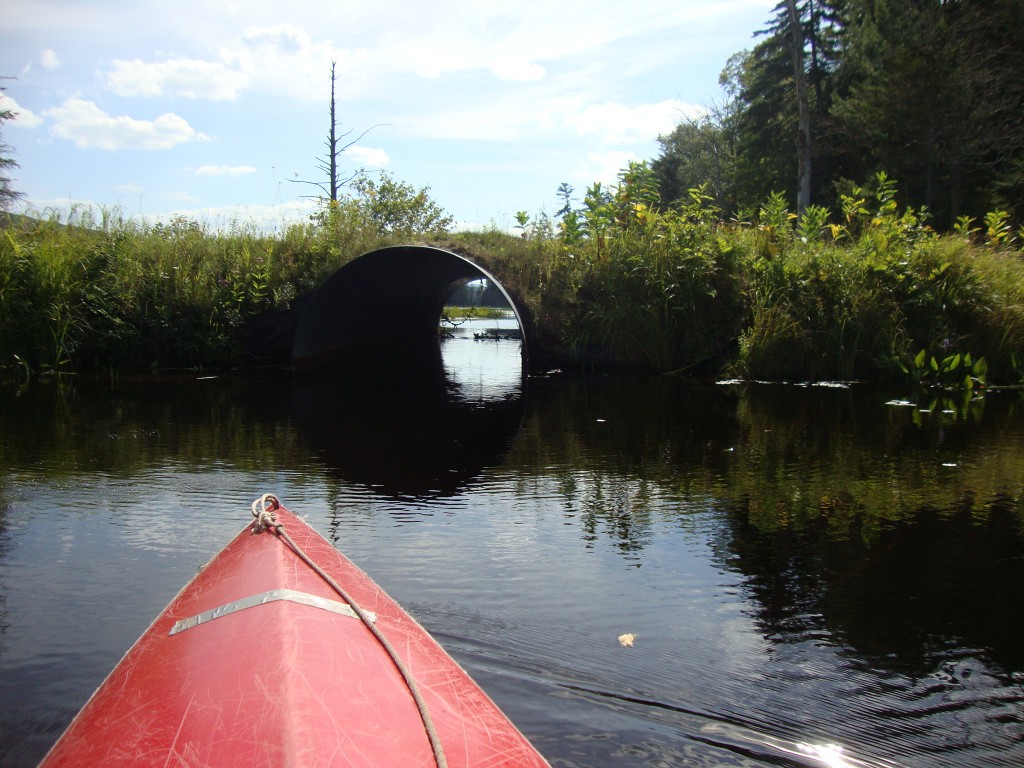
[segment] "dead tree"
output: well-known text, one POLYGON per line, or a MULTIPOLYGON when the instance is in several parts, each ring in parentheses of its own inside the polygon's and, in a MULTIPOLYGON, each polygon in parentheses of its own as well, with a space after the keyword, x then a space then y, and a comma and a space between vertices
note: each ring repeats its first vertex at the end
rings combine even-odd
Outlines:
POLYGON ((312 185, 320 190, 322 194, 306 196, 322 200, 337 202, 340 190, 362 174, 364 169, 357 169, 342 180, 339 165, 339 157, 358 142, 371 130, 379 125, 372 126, 347 143, 341 143, 353 133, 351 129, 339 134, 337 115, 336 88, 336 61, 331 62, 330 125, 325 145, 327 150, 326 155, 317 159, 317 168, 327 176, 326 181, 320 182, 293 178, 292 182, 312 185))

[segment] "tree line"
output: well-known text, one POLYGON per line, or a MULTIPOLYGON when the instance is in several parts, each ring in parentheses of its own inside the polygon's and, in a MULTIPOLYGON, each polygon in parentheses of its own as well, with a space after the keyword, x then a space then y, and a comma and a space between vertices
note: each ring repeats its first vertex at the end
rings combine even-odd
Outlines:
POLYGON ((1000 209, 1017 220, 1024 212, 1024 27, 1020 24, 1021 0, 782 0, 753 48, 731 56, 719 79, 726 97, 700 117, 683 122, 672 133, 660 137, 661 153, 651 164, 658 176, 663 201, 685 200, 689 189, 704 184, 724 214, 745 218, 773 193, 781 192, 798 213, 813 205, 836 209, 841 196, 882 171, 898 181, 904 204, 928 211, 934 226, 947 230, 1000 209))

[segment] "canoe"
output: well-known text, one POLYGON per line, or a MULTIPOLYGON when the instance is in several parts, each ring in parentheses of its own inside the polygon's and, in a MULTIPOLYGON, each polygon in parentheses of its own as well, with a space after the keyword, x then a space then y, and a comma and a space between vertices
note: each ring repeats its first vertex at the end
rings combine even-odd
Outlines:
POLYGON ((41 768, 77 766, 235 766, 279 768, 287 766, 548 766, 545 760, 472 679, 392 598, 307 524, 267 494, 252 505, 256 521, 244 529, 188 583, 118 663, 42 761, 41 768))

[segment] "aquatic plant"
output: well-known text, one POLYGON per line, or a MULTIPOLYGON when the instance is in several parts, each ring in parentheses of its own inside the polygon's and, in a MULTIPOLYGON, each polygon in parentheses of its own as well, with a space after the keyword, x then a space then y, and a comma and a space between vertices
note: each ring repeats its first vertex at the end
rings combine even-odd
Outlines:
POLYGON ((923 348, 913 357, 901 363, 900 367, 914 385, 938 387, 942 389, 971 391, 976 387, 986 387, 988 367, 984 357, 973 359, 970 353, 952 353, 940 358, 927 354, 927 350, 923 348))

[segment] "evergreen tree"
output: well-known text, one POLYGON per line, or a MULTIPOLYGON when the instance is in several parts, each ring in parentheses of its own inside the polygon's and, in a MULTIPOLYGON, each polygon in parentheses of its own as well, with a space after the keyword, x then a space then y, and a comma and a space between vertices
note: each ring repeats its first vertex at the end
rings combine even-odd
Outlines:
POLYGON ((1024 64, 1024 27, 1021 23, 1021 5, 1019 0, 990 0, 986 2, 964 2, 957 32, 962 39, 967 80, 973 99, 970 110, 971 133, 969 141, 972 163, 981 187, 969 196, 978 199, 970 213, 979 216, 998 207, 1015 212, 1018 218, 1024 218, 1024 64))
MULTIPOLYGON (((15 202, 23 197, 22 193, 15 191, 9 172, 18 167, 18 163, 11 156, 13 149, 3 141, 2 134, 3 123, 13 119, 18 114, 9 108, 0 107, 0 211, 8 211, 15 202)), ((0 86, 0 97, 7 88, 0 86)))
POLYGON ((815 201, 829 202, 830 186, 828 174, 836 164, 827 156, 822 164, 819 146, 832 147, 828 116, 832 95, 831 78, 838 65, 841 9, 838 0, 785 0, 776 6, 774 18, 760 34, 764 39, 738 61, 734 60, 723 74, 737 92, 740 105, 737 127, 737 185, 742 207, 754 207, 774 191, 785 191, 794 205, 815 201), (826 173, 809 173, 820 164, 826 173))
POLYGON ((947 229, 963 215, 979 218, 996 208, 1024 217, 1024 26, 1020 22, 1020 0, 781 0, 754 49, 733 55, 719 79, 731 99, 725 118, 718 114, 685 123, 660 140, 662 153, 654 163, 664 200, 679 199, 690 188, 706 182, 722 211, 744 213, 755 209, 774 192, 783 192, 791 209, 805 200, 834 208, 836 193, 853 183, 865 183, 881 170, 898 182, 902 203, 930 209, 932 224, 947 229), (806 95, 797 87, 802 72, 806 81, 806 95), (811 149, 801 163, 800 147, 811 149))
POLYGON ((861 12, 849 15, 843 66, 848 92, 836 101, 832 111, 853 151, 865 160, 858 176, 863 179, 880 169, 899 181, 900 190, 911 204, 928 207, 947 225, 962 212, 964 196, 963 177, 976 172, 970 150, 971 104, 976 98, 958 29, 959 3, 925 3, 914 0, 889 0, 882 2, 859 0, 849 4, 861 12))

